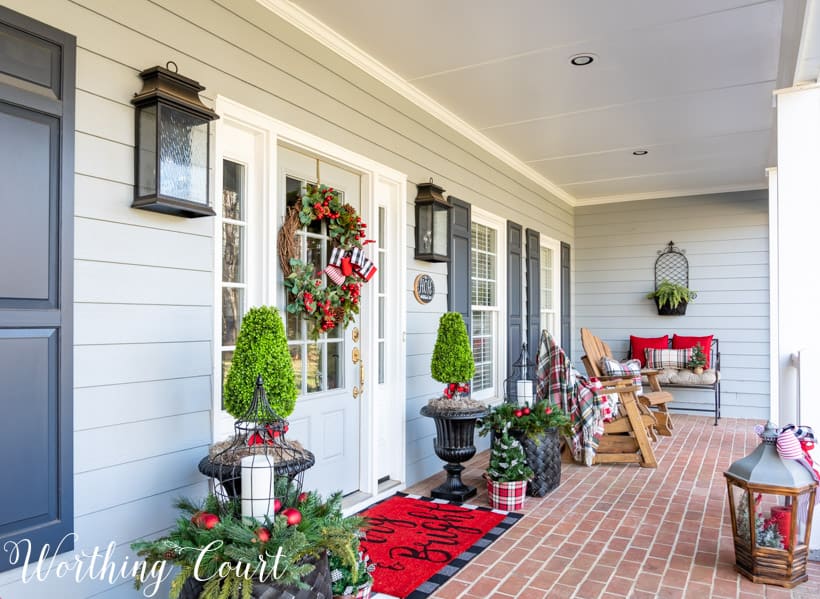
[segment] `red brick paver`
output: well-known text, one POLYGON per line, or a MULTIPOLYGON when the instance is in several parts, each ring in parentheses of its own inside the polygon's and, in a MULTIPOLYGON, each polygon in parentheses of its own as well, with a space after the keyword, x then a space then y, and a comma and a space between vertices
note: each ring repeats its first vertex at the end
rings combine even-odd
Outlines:
MULTIPOLYGON (((647 469, 632 465, 599 465, 590 468, 564 462, 560 487, 543 498, 527 498, 521 519, 509 532, 430 597, 446 599, 477 599, 515 597, 519 599, 554 598, 608 599, 741 597, 763 599, 820 597, 820 563, 809 562, 809 581, 788 592, 776 586, 753 584, 733 571, 734 555, 723 471, 735 460, 748 454, 758 443, 753 431, 756 421, 724 418, 716 428, 709 418, 676 414, 674 436, 661 438, 654 446, 658 469, 647 469)), ((479 494, 471 503, 487 505, 486 485, 481 477, 489 455, 485 451, 466 464, 464 481, 479 488, 479 494)), ((442 473, 407 490, 424 496, 444 479, 442 473)))

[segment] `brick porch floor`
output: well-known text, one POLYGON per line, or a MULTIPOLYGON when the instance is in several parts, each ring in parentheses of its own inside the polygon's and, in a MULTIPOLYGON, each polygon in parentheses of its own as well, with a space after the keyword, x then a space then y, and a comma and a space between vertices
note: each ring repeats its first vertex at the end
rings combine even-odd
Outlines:
MULTIPOLYGON (((589 468, 564 462, 560 487, 543 498, 527 498, 522 519, 431 597, 445 598, 523 598, 530 599, 575 597, 587 599, 648 598, 820 598, 820 563, 809 563, 809 581, 790 591, 774 586, 753 584, 733 571, 734 557, 723 470, 758 445, 752 429, 756 421, 724 418, 716 428, 707 417, 676 415, 674 437, 661 437, 655 447, 658 469, 647 469, 632 465, 600 465, 589 468)), ((485 451, 468 463, 463 478, 482 492, 471 502, 487 506, 486 487, 481 478, 489 455, 485 451)), ((423 495, 444 479, 442 473, 406 490, 423 495)))

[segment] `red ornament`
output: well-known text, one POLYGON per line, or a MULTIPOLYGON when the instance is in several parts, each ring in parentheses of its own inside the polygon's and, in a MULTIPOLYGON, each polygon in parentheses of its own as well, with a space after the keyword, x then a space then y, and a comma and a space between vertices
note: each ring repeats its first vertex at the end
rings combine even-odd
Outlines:
POLYGON ((191 517, 191 522, 196 526, 208 530, 213 529, 220 520, 218 516, 214 514, 205 512, 198 512, 191 517))
POLYGON ((287 508, 281 511, 281 515, 286 516, 288 526, 294 526, 299 524, 302 519, 302 515, 300 511, 295 508, 287 508))
POLYGON ((531 412, 530 408, 528 407, 524 407, 522 411, 524 415, 529 415, 531 412))
POLYGON ((517 418, 521 418, 523 415, 523 411, 521 410, 516 410, 514 413, 514 414, 517 418))
POLYGON ((308 498, 309 494, 310 493, 304 492, 303 492, 299 494, 298 498, 298 502, 301 503, 305 501, 308 498))
POLYGON ((278 513, 282 508, 282 503, 280 499, 276 498, 275 500, 274 498, 274 513, 278 513))
POLYGON ((261 527, 255 531, 256 537, 260 542, 264 543, 270 540, 271 536, 270 532, 267 528, 261 527))
POLYGON ((548 406, 548 407, 545 408, 545 414, 549 415, 550 414, 552 413, 552 408, 548 406))

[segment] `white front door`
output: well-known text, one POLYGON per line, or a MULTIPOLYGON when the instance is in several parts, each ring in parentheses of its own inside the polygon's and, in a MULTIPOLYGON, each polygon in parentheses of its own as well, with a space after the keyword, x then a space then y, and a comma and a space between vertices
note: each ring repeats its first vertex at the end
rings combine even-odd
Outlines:
MULTIPOLYGON (((345 330, 339 327, 323 335, 315 342, 307 336, 307 324, 293 314, 285 313, 287 338, 300 395, 294 412, 289 418, 290 426, 288 438, 298 441, 315 454, 317 464, 305 474, 305 487, 326 494, 339 490, 346 495, 359 490, 360 473, 361 349, 362 336, 366 333, 359 318, 345 330)), ((295 204, 309 185, 323 184, 338 191, 343 201, 361 212, 362 176, 312 156, 280 146, 278 152, 281 197, 279 203, 283 215, 285 207, 295 204)), ((297 233, 300 246, 300 259, 314 265, 315 272, 320 272, 327 266, 332 246, 325 223, 316 223, 297 233)))

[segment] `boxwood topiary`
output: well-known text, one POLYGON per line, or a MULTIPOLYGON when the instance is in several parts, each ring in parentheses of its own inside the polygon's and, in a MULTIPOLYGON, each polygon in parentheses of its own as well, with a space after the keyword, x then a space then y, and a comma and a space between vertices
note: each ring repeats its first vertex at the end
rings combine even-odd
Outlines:
POLYGON ((245 415, 251 403, 257 377, 262 376, 266 393, 271 407, 283 418, 289 416, 293 411, 298 393, 295 384, 295 377, 282 320, 276 308, 265 306, 251 308, 243 317, 233 358, 224 388, 225 409, 237 419, 245 415))
POLYGON ((459 312, 446 312, 440 319, 437 338, 432 357, 431 366, 431 372, 434 379, 444 383, 460 383, 469 381, 474 377, 475 367, 470 341, 463 318, 459 312))

